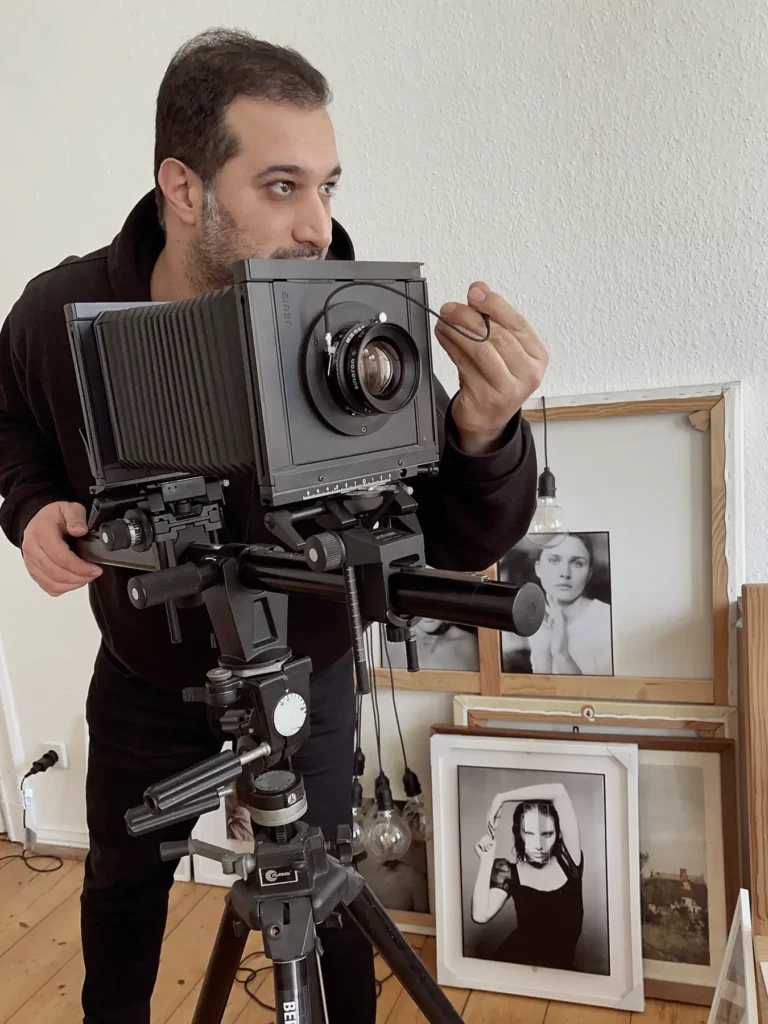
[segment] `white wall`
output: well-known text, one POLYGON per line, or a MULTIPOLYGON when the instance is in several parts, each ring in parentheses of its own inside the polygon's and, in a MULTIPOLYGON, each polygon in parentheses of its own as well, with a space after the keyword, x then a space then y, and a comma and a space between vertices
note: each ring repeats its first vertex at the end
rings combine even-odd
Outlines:
MULTIPOLYGON (((484 277, 533 321, 552 352, 546 392, 560 394, 739 380, 745 381, 747 580, 768 577, 768 537, 764 459, 768 421, 765 356, 768 118, 768 13, 762 0, 624 0, 486 0, 409 3, 404 0, 285 0, 278 4, 252 0, 125 2, 30 2, 6 4, 0 15, 0 138, 2 142, 0 312, 4 315, 30 275, 71 253, 81 253, 112 238, 135 199, 151 185, 153 106, 157 84, 175 45, 212 22, 243 26, 273 40, 293 44, 328 73, 336 93, 335 116, 345 174, 336 212, 352 233, 361 259, 423 260, 434 306, 462 297, 469 281, 484 277)), ((36 740, 64 738, 72 747, 73 771, 37 784, 40 828, 53 832, 83 832, 81 713, 96 638, 83 595, 51 602, 25 578, 17 553, 0 547, 0 628, 27 761, 37 753, 36 740)), ((442 357, 439 371, 451 389, 455 378, 442 357)))

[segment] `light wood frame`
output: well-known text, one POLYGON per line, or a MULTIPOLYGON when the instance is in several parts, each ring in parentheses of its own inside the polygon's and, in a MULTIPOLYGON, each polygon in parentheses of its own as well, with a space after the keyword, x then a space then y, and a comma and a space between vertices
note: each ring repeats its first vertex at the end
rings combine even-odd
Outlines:
MULTIPOLYGON (((614 736, 611 742, 634 744, 641 750, 683 751, 719 753, 721 770, 720 781, 721 795, 726 916, 729 922, 734 912, 741 883, 738 842, 727 843, 728 835, 736 836, 738 811, 733 796, 735 791, 737 770, 735 741, 731 739, 699 739, 665 738, 629 735, 624 737, 614 736)), ((493 729, 453 725, 455 726, 432 726, 431 734, 479 735, 549 740, 606 743, 605 735, 593 734, 493 729)), ((652 979, 644 979, 645 997, 667 1001, 710 1006, 716 986, 697 985, 652 979)))
MULTIPOLYGON (((547 399, 547 421, 670 414, 687 414, 692 428, 710 433, 710 458, 713 678, 685 679, 638 676, 578 676, 501 673, 500 633, 496 630, 478 630, 480 672, 423 670, 413 674, 404 669, 393 669, 394 684, 397 688, 495 696, 505 695, 727 705, 737 705, 737 662, 736 609, 743 576, 743 554, 741 462, 742 432, 739 383, 547 399)), ((543 419, 538 399, 526 404, 523 416, 532 423, 543 419)), ((389 669, 376 668, 377 681, 389 683, 389 669)), ((496 579, 495 566, 486 573, 496 579)))
POLYGON ((517 728, 525 728, 526 723, 569 725, 575 732, 586 726, 594 730, 601 727, 630 729, 653 728, 686 729, 692 736, 709 739, 736 738, 738 731, 738 711, 731 706, 594 701, 516 697, 512 696, 491 697, 468 695, 456 695, 453 700, 453 717, 455 725, 476 728, 493 728, 489 723, 501 720, 508 721, 517 728))

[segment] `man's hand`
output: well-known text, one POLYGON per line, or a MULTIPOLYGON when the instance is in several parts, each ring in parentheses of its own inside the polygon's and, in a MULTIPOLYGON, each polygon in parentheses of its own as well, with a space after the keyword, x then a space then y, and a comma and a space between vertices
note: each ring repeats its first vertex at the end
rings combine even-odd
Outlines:
POLYGON ((499 295, 493 292, 482 282, 475 282, 468 291, 468 304, 448 303, 441 308, 440 314, 469 333, 481 338, 485 336, 486 328, 481 313, 490 316, 490 336, 487 342, 476 342, 462 336, 441 320, 434 329, 436 337, 458 369, 460 389, 452 405, 452 417, 461 437, 462 449, 471 455, 494 451, 510 420, 541 383, 548 363, 548 352, 526 320, 499 295))
POLYGON ((56 502, 44 506, 30 521, 25 529, 22 542, 22 551, 26 567, 30 575, 45 592, 55 597, 83 587, 101 574, 102 570, 80 558, 74 553, 65 540, 66 536, 81 537, 88 532, 85 509, 80 503, 56 502))

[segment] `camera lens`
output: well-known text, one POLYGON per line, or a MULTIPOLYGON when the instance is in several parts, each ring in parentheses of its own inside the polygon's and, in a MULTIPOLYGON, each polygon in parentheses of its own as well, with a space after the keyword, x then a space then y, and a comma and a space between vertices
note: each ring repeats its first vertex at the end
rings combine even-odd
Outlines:
POLYGON ((400 357, 392 347, 383 341, 375 341, 366 346, 359 358, 361 382, 363 387, 372 395, 377 398, 384 398, 398 387, 401 377, 402 370, 400 357))
POLYGON ((333 339, 332 348, 333 354, 328 370, 329 385, 335 400, 344 410, 355 415, 391 414, 404 408, 413 401, 419 386, 421 374, 421 362, 416 344, 410 334, 398 325, 374 322, 357 323, 338 332, 333 339))

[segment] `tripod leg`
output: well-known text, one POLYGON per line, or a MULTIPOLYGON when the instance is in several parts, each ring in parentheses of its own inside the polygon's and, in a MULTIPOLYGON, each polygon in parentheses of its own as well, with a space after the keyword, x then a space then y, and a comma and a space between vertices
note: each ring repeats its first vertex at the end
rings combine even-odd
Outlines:
POLYGON ((210 959, 203 982, 193 1018, 191 1024, 220 1024, 223 1018, 248 936, 248 929, 241 919, 232 909, 229 899, 227 899, 210 959))
POLYGON ((276 1024, 326 1024, 327 1018, 322 992, 320 974, 316 955, 310 954, 300 959, 286 962, 273 961, 276 1024))
POLYGON ((462 1019, 425 967, 411 946, 403 936, 366 882, 359 895, 347 905, 348 912, 363 932, 378 950, 410 996, 431 1024, 460 1024, 462 1019))

